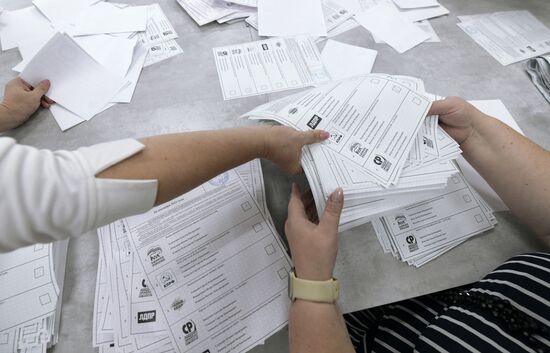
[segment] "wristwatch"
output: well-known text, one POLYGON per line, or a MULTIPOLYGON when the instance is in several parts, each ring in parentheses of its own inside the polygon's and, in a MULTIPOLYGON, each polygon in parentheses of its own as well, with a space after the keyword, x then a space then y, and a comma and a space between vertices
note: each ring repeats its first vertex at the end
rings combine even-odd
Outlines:
POLYGON ((289 272, 288 279, 288 292, 289 298, 293 301, 300 299, 308 301, 323 303, 335 303, 339 297, 339 283, 337 279, 333 278, 326 281, 316 281, 300 279, 296 277, 294 268, 289 272))

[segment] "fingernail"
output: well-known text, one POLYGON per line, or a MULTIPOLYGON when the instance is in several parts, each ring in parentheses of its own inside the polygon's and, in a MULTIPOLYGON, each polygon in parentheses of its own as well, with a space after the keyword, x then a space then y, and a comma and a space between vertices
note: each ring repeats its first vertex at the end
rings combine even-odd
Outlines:
POLYGON ((325 140, 329 138, 330 137, 330 133, 326 131, 322 131, 321 130, 320 135, 321 140, 325 140))
POLYGON ((344 196, 343 193, 343 189, 340 187, 338 187, 329 197, 332 202, 338 203, 342 203, 343 201, 344 196))
POLYGON ((50 82, 49 80, 43 80, 42 82, 41 80, 41 84, 46 85, 44 86, 49 87, 51 83, 50 82))

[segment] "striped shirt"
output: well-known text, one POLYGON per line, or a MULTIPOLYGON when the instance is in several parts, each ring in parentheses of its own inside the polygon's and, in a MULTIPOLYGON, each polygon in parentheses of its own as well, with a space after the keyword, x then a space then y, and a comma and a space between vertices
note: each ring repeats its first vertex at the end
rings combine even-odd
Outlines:
MULTIPOLYGON (((550 337, 532 336, 538 344, 534 345, 527 337, 510 331, 502 320, 493 316, 491 311, 477 306, 456 304, 455 306, 440 302, 431 294, 420 297, 344 315, 349 333, 357 352, 524 352, 536 352, 535 346, 545 352, 550 352, 550 337)), ((540 253, 531 253, 513 257, 478 282, 463 288, 473 292, 484 293, 507 300, 517 309, 535 320, 538 324, 550 329, 550 254, 540 253)))

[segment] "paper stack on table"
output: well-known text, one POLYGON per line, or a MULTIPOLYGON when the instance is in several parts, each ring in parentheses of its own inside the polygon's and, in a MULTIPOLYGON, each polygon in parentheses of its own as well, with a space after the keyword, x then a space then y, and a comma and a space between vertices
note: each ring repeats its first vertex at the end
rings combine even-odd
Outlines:
POLYGON ((130 103, 143 67, 181 53, 181 49, 175 41, 177 34, 158 4, 134 7, 94 0, 35 0, 32 6, 14 11, 4 11, 0 16, 0 39, 3 49, 18 48, 23 59, 14 69, 21 73, 21 77, 31 85, 36 85, 43 79, 49 79, 53 85, 47 95, 57 103, 50 108, 61 129, 65 130, 85 121, 117 103, 130 103))
POLYGON ((287 274, 291 267, 286 251, 273 226, 265 201, 265 188, 259 160, 254 160, 214 178, 190 192, 144 214, 124 219, 99 229, 100 253, 94 310, 94 325, 93 344, 103 352, 226 352, 229 346, 243 352, 250 350, 286 325, 288 305, 287 290, 287 274))
POLYGON ((58 339, 66 258, 68 241, 46 244, 38 244, 0 255, 0 272, 2 276, 2 285, 0 289, 0 318, 0 352, 5 353, 34 352, 44 352, 57 343, 58 339))
POLYGON ((507 65, 538 56, 550 52, 550 29, 542 23, 528 11, 506 11, 487 14, 468 16, 459 16, 458 18, 461 22, 457 24, 460 28, 498 61, 503 65, 507 65))
POLYGON ((531 78, 533 83, 550 104, 550 54, 542 56, 538 57, 528 60, 526 69, 531 78))
MULTIPOLYGON (((382 214, 394 212, 412 204, 438 200, 448 187, 458 187, 448 180, 462 180, 459 170, 453 162, 461 153, 459 145, 440 128, 436 116, 426 116, 432 101, 438 97, 425 93, 423 82, 413 77, 370 74, 333 82, 262 105, 243 116, 252 119, 273 120, 300 130, 322 129, 330 132, 330 138, 323 143, 309 146, 304 149, 302 164, 310 185, 319 214, 323 211, 327 199, 337 186, 344 188, 345 200, 339 230, 346 230, 371 221, 382 214)), ((492 212, 483 204, 484 214, 488 219, 492 212)), ((446 207, 452 212, 459 212, 457 204, 446 207)), ((476 234, 490 228, 474 228, 476 234)), ((411 264, 421 264, 419 257, 412 260, 411 264)), ((473 202, 479 199, 477 195, 469 198, 473 202)))

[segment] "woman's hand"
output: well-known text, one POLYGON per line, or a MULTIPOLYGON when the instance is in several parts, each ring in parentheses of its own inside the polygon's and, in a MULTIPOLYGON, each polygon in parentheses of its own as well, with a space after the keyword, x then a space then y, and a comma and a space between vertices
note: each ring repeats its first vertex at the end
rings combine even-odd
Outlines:
POLYGON ((463 99, 458 97, 449 97, 443 100, 433 102, 428 115, 439 115, 439 123, 446 132, 461 145, 474 133, 475 124, 477 119, 483 118, 484 114, 472 105, 463 99))
POLYGON ((338 247, 337 235, 340 216, 343 207, 344 197, 342 189, 338 188, 332 193, 327 201, 325 210, 318 224, 312 222, 308 217, 306 209, 307 197, 303 198, 297 185, 293 184, 291 196, 288 207, 288 217, 285 226, 285 231, 289 244, 296 275, 298 278, 317 281, 324 281, 332 278, 335 265, 338 247))
POLYGON ((3 100, 0 104, 0 132, 17 127, 23 123, 41 106, 48 109, 54 102, 45 96, 50 86, 50 82, 47 80, 42 81, 34 88, 29 85, 20 78, 16 78, 8 82, 6 86, 3 100))
POLYGON ((299 131, 289 127, 281 126, 272 126, 263 128, 265 135, 265 158, 270 160, 278 165, 282 169, 288 173, 293 174, 297 174, 302 172, 301 163, 301 159, 302 147, 325 140, 330 136, 328 132, 320 130, 314 130, 305 132, 299 131))

